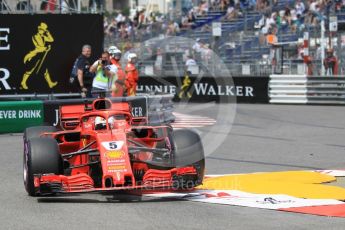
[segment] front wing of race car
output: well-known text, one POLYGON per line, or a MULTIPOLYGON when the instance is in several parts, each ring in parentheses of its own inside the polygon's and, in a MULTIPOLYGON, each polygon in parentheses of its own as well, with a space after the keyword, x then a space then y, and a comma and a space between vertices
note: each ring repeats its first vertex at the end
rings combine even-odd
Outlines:
POLYGON ((193 188, 195 185, 190 178, 197 176, 197 170, 192 166, 188 166, 190 167, 175 168, 168 170, 163 170, 149 169, 143 177, 142 181, 136 182, 134 186, 132 184, 120 186, 107 186, 104 184, 100 187, 95 187, 93 179, 85 173, 82 173, 70 176, 50 174, 36 175, 34 177, 34 184, 36 193, 40 195, 62 193, 75 193, 98 192, 105 191, 128 190, 150 189, 193 188))

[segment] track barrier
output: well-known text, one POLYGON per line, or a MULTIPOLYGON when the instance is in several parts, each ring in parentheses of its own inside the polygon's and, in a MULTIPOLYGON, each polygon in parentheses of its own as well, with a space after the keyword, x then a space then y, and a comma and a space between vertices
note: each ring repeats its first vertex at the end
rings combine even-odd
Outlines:
POLYGON ((9 101, 7 102, 0 102, 0 133, 4 133, 21 132, 27 127, 41 125, 44 119, 43 101, 9 101))
POLYGON ((269 82, 269 103, 306 104, 316 104, 337 105, 341 105, 345 104, 345 76, 328 76, 312 77, 304 75, 270 75, 269 82))
MULTIPOLYGON (((63 100, 31 101, 4 101, 0 102, 0 133, 6 133, 21 132, 25 130, 26 127, 44 125, 60 126, 60 118, 59 109, 61 105, 91 104, 93 100, 91 99, 83 100, 85 99, 62 99, 63 100)), ((173 95, 150 95, 148 96, 129 97, 115 98, 111 98, 112 102, 128 102, 131 106, 133 117, 148 117, 148 124, 154 125, 173 122, 175 118, 173 114, 173 103, 172 101, 173 95)))

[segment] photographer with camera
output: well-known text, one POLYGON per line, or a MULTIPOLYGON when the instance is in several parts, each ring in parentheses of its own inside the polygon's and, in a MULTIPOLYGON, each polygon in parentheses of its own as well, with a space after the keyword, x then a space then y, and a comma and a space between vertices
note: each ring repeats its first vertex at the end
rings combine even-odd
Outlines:
MULTIPOLYGON (((110 56, 108 52, 106 51, 104 52, 103 52, 100 59, 95 62, 91 65, 90 70, 91 73, 95 73, 95 76, 92 83, 92 91, 107 91, 108 89, 108 78, 106 74, 105 73, 105 67, 109 65, 110 63, 110 56)), ((95 95, 91 95, 94 97, 95 97, 95 95)))

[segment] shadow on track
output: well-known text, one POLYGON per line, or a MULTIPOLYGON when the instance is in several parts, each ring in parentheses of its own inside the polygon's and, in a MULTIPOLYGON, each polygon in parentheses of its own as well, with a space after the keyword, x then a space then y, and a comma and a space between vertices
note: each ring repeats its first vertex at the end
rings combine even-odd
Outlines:
POLYGON ((242 160, 231 159, 218 157, 214 157, 209 156, 207 159, 223 161, 235 162, 244 163, 257 164, 264 165, 277 166, 290 167, 306 169, 317 170, 323 170, 322 168, 318 168, 314 167, 306 166, 297 165, 287 164, 271 163, 267 162, 254 161, 242 160))
POLYGON ((46 197, 39 197, 37 200, 38 203, 152 203, 171 202, 182 201, 182 199, 174 198, 163 198, 147 197, 132 195, 126 195, 122 194, 120 195, 116 194, 111 197, 101 196, 100 199, 94 198, 88 198, 80 196, 61 195, 46 197))

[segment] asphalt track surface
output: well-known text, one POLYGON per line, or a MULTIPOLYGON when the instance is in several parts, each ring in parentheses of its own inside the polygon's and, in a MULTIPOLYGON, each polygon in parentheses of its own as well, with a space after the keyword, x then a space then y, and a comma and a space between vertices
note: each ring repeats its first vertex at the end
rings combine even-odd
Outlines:
MULTIPOLYGON (((276 229, 344 229, 345 219, 323 217, 251 208, 240 207, 174 200, 143 198, 121 194, 112 195, 88 194, 66 197, 55 197, 33 198, 28 196, 24 190, 22 179, 22 134, 0 135, 0 188, 1 192, 0 229, 148 229, 276 229)), ((234 122, 230 133, 226 134, 224 142, 206 159, 207 174, 242 173, 272 171, 324 169, 345 168, 345 126, 344 107, 321 106, 265 105, 238 105, 234 122)), ((187 107, 177 108, 181 112, 207 116, 212 117, 217 117, 215 113, 223 112, 230 105, 204 105, 192 104, 187 107)), ((211 126, 198 129, 203 133, 216 133, 218 129, 212 129, 211 126)), ((218 119, 217 123, 224 126, 228 125, 225 119, 218 119)), ((212 141, 205 144, 212 144, 212 141)))

